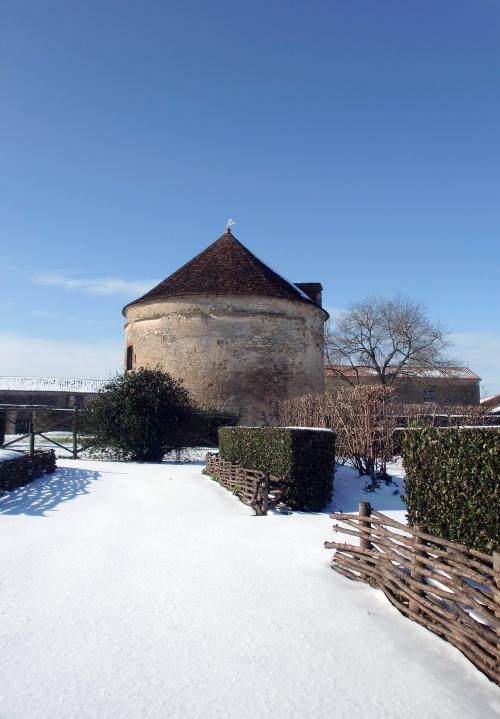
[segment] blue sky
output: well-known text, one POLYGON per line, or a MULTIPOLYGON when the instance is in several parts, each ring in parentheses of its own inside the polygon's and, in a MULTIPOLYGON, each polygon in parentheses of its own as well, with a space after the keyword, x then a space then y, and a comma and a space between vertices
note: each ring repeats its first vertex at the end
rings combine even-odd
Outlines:
POLYGON ((497 0, 393 2, 361 0, 234 2, 22 2, 0 2, 0 273, 1 345, 0 374, 19 374, 104 377, 122 364, 122 306, 196 254, 222 233, 228 216, 236 219, 235 235, 255 253, 292 281, 322 281, 326 306, 340 309, 370 294, 405 294, 426 304, 432 317, 448 327, 456 344, 453 355, 483 376, 483 393, 500 392, 500 137, 500 5, 497 0))

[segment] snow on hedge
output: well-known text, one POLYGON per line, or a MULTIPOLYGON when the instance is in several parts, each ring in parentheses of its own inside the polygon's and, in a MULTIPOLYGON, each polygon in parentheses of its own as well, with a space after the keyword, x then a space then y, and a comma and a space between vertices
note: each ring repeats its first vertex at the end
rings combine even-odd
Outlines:
MULTIPOLYGON (((202 463, 149 465, 60 460, 58 472, 0 498, 0 540, 2 548, 2 618, 0 624, 0 659, 2 667, 1 719, 69 719, 166 719, 251 719, 359 719, 409 719, 422 716, 455 719, 496 716, 500 709, 500 692, 456 650, 397 612, 380 593, 366 585, 350 582, 330 569, 330 551, 323 550, 323 540, 333 537, 328 513, 254 516, 250 509, 201 473, 202 463)), ((336 479, 335 508, 355 512, 360 495, 399 520, 404 516, 398 492, 402 482, 363 496, 364 481, 342 467, 336 479)))

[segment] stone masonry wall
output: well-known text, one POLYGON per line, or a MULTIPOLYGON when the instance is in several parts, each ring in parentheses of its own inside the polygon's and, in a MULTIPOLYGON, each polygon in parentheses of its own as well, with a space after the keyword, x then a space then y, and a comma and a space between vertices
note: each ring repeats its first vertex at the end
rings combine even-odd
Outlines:
POLYGON ((416 378, 409 378, 396 382, 396 391, 398 400, 405 403, 422 403, 427 397, 427 401, 433 401, 439 404, 453 404, 474 405, 479 404, 480 396, 479 380, 462 379, 450 377, 431 381, 426 381, 416 378), (434 400, 429 399, 434 396, 434 400))
POLYGON ((197 403, 206 409, 218 409, 237 413, 243 423, 256 423, 268 414, 275 401, 303 394, 324 392, 323 339, 324 312, 317 306, 277 298, 251 297, 192 296, 136 305, 127 309, 126 346, 133 345, 133 366, 160 367, 182 381, 197 403))
MULTIPOLYGON (((395 382, 396 400, 405 403, 420 403, 427 401, 439 404, 468 404, 472 405, 479 404, 480 396, 479 380, 461 379, 449 377, 429 381, 419 378, 404 378, 395 382)), ((326 376, 325 381, 327 391, 331 391, 337 388, 348 386, 346 382, 337 376, 326 376)), ((375 380, 368 378, 362 378, 360 384, 373 384, 375 380)))

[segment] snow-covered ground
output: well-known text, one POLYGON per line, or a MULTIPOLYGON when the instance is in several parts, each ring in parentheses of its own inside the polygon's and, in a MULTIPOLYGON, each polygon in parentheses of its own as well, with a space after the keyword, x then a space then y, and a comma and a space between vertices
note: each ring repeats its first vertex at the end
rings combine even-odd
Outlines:
POLYGON ((0 463, 13 460, 16 460, 23 457, 23 455, 21 452, 7 449, 0 449, 0 463))
MULTIPOLYGON (((261 518, 214 482, 201 475, 202 463, 149 465, 59 460, 59 471, 0 498, 0 538, 2 550, 0 643, 1 681, 0 716, 4 719, 162 719, 169 718, 305 719, 410 718, 469 719, 500 715, 500 692, 454 648, 399 614, 376 589, 350 582, 330 569, 330 551, 323 549, 323 540, 334 538, 328 513, 271 514, 261 518)), ((364 495, 365 480, 356 478, 351 469, 339 468, 333 508, 355 512, 360 496, 400 520, 404 514, 395 484, 364 495)))

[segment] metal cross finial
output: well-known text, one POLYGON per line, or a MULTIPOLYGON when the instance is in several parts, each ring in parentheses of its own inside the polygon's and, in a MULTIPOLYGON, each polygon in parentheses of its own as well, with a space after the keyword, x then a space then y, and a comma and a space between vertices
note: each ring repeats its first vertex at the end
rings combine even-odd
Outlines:
POLYGON ((231 218, 230 217, 227 221, 227 223, 226 227, 229 228, 234 225, 235 225, 235 221, 231 218))

